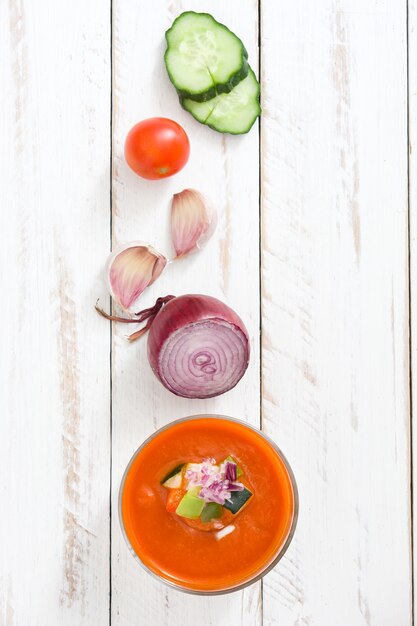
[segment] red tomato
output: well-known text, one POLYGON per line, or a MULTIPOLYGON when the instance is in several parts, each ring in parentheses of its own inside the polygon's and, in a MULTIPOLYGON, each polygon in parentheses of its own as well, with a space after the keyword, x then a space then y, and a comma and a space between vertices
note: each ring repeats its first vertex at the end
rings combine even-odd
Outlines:
POLYGON ((175 512, 175 511, 185 492, 183 489, 179 488, 180 489, 169 489, 168 494, 166 505, 166 510, 169 512, 175 512))
POLYGON ((158 117, 144 120, 135 125, 129 132, 126 138, 124 151, 127 163, 134 172, 142 177, 149 179, 159 179, 168 177, 180 171, 188 161, 190 149, 189 139, 183 128, 175 121, 165 118, 158 117))

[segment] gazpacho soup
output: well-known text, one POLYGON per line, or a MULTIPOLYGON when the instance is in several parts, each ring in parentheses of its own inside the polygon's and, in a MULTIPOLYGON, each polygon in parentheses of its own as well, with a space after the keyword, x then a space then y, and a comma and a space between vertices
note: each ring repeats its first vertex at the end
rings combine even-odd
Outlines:
POLYGON ((215 593, 231 591, 255 580, 273 566, 285 550, 292 536, 297 516, 297 496, 295 482, 288 464, 276 446, 258 430, 231 418, 212 416, 196 416, 177 421, 158 431, 141 446, 132 459, 122 481, 119 504, 121 523, 130 548, 146 568, 166 581, 182 589, 199 593, 215 593))

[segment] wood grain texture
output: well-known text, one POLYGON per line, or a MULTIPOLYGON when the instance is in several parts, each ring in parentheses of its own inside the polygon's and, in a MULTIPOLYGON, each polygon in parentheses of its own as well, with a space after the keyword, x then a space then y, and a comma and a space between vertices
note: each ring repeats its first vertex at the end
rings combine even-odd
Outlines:
POLYGON ((233 595, 203 599, 170 590, 143 572, 128 552, 119 528, 117 508, 118 484, 131 454, 150 433, 177 417, 202 412, 226 413, 260 424, 259 265, 259 139, 256 127, 245 137, 222 136, 202 126, 182 110, 163 67, 164 32, 183 9, 209 11, 243 38, 253 68, 258 68, 258 4, 256 0, 159 0, 149 3, 113 0, 113 103, 110 99, 111 2, 63 3, 6 0, 0 4, 0 206, 2 315, 3 329, 0 363, 3 410, 0 422, 0 626, 102 626, 110 621, 115 626, 174 626, 408 626, 412 623, 410 461, 410 339, 414 403, 417 407, 417 247, 417 118, 417 0, 286 0, 261 2, 262 132, 262 426, 284 451, 295 470, 300 492, 300 517, 295 539, 281 563, 260 583, 233 595), (145 340, 129 346, 123 325, 112 328, 92 310, 96 297, 109 304, 101 273, 111 243, 142 238, 169 256, 169 204, 173 193, 193 186, 210 196, 219 211, 219 227, 204 252, 171 265, 141 299, 145 308, 160 295, 202 292, 219 297, 236 309, 248 325, 252 344, 251 366, 237 389, 209 402, 175 398, 159 384, 148 368, 145 340), (166 181, 144 182, 127 169, 123 156, 124 137, 133 123, 156 114, 174 118, 184 126, 191 140, 191 160, 182 173, 166 181), (113 447, 110 573, 110 427, 113 447), (409 143, 407 154, 407 5, 408 9, 409 143), (112 425, 110 413, 110 365, 112 377, 112 425), (110 173, 110 139, 113 143, 113 165, 110 173), (112 215, 110 209, 110 174, 112 179, 112 215), (113 105, 113 138, 109 120, 113 105))
POLYGON ((264 626, 371 626, 410 625, 411 617, 409 425, 407 160, 406 2, 389 0, 327 0, 315 3, 302 0, 262 4, 262 172, 263 216, 262 232, 263 294, 263 426, 288 455, 298 480, 300 495, 300 516, 295 540, 280 565, 263 580, 264 626))
POLYGON ((417 176, 416 171, 417 163, 416 159, 417 147, 417 5, 415 0, 408 0, 408 92, 409 102, 408 111, 409 131, 408 162, 409 186, 409 232, 410 254, 409 279, 410 289, 411 371, 412 413, 413 483, 413 541, 414 563, 414 621, 417 622, 417 583, 416 578, 417 548, 416 544, 417 532, 417 523, 415 515, 416 508, 417 468, 416 462, 417 426, 415 420, 417 401, 417 272, 417 176))
POLYGON ((0 4, 1 111, 0 120, 1 275, 3 336, 0 363, 4 410, 0 424, 0 478, 2 505, 0 520, 0 624, 10 626, 58 624, 62 626, 107 623, 109 606, 109 330, 98 323, 93 307, 96 297, 105 293, 98 274, 109 244, 110 34, 109 2, 59 4, 53 2, 33 3, 22 0, 11 0, 0 4))
MULTIPOLYGON (((185 3, 160 0, 150 3, 130 3, 113 0, 113 31, 114 66, 113 103, 113 209, 114 243, 138 239, 152 243, 159 251, 171 255, 168 232, 171 194, 190 186, 206 193, 218 209, 219 221, 215 235, 202 252, 168 267, 159 279, 141 298, 144 307, 154 302, 157 296, 173 293, 207 293, 223 299, 240 314, 248 327, 252 345, 251 365, 242 382, 225 396, 205 401, 179 399, 166 391, 154 377, 147 363, 146 340, 130 345, 125 341, 126 328, 115 326, 113 341, 113 414, 112 617, 114 626, 126 626, 134 623, 185 626, 194 624, 218 626, 234 624, 253 626, 261 624, 260 601, 260 584, 228 597, 200 598, 170 590, 150 577, 133 559, 120 532, 117 510, 118 487, 124 468, 138 445, 157 428, 178 417, 205 412, 229 414, 259 425, 259 345, 258 136, 256 127, 245 137, 226 137, 200 125, 180 107, 175 91, 168 79, 163 62, 165 44, 164 33, 178 14, 184 9, 207 10, 208 6, 196 0, 185 3), (123 143, 129 128, 139 120, 155 116, 171 117, 181 123, 190 137, 191 159, 182 173, 169 179, 153 182, 142 180, 129 171, 123 159, 123 143)), ((248 49, 251 62, 257 68, 257 6, 254 2, 235 0, 226 3, 218 0, 210 3, 210 12, 240 35, 248 49)))

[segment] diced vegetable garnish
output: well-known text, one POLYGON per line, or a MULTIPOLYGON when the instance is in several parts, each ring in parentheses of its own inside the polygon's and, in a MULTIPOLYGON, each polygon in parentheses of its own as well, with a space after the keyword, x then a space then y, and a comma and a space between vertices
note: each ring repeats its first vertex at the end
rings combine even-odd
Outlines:
POLYGON ((228 523, 236 513, 242 509, 253 494, 237 478, 239 473, 243 473, 233 457, 230 455, 217 465, 216 459, 209 457, 205 458, 199 463, 192 462, 178 466, 168 474, 163 484, 168 490, 168 496, 166 506, 167 511, 173 512, 182 517, 202 525, 202 530, 213 530, 218 529, 228 523), (212 528, 208 528, 212 522, 212 528))
POLYGON ((205 501, 196 495, 199 490, 192 489, 185 494, 179 504, 176 510, 176 514, 183 517, 191 519, 195 519, 199 517, 205 505, 205 501))
POLYGON ((175 512, 184 494, 183 489, 168 489, 168 495, 166 505, 166 510, 173 513, 175 512))
POLYGON ((216 503, 207 503, 204 507, 201 513, 200 518, 202 522, 207 522, 215 518, 220 518, 222 514, 222 506, 216 503))
POLYGON ((201 463, 187 463, 185 467, 185 473, 189 472, 187 471, 194 472, 200 472, 203 464, 201 463))
POLYGON ((176 489, 180 487, 181 487, 182 481, 182 471, 179 471, 178 473, 172 476, 166 480, 163 484, 163 486, 169 489, 176 489))
POLYGON ((229 500, 225 501, 223 506, 229 510, 234 514, 235 514, 246 504, 253 494, 245 487, 242 491, 233 491, 229 500))
POLYGON ((225 480, 229 481, 230 483, 234 483, 237 479, 237 467, 235 463, 231 461, 226 460, 223 467, 224 468, 224 472, 225 480))
POLYGON ((185 477, 189 487, 200 486, 199 496, 207 502, 213 502, 222 505, 229 498, 232 491, 240 491, 244 489, 243 483, 236 482, 236 464, 227 460, 219 467, 214 458, 205 458, 201 464, 187 464, 185 471, 185 477))
POLYGON ((243 476, 243 471, 234 458, 230 455, 227 457, 226 457, 225 461, 229 461, 236 464, 237 474, 238 479, 242 474, 243 476))
POLYGON ((219 540, 230 534, 235 530, 235 526, 231 524, 220 530, 215 533, 215 537, 219 540))
POLYGON ((163 479, 161 480, 161 484, 165 485, 166 481, 180 472, 184 466, 184 464, 181 464, 172 469, 169 473, 165 475, 163 479))

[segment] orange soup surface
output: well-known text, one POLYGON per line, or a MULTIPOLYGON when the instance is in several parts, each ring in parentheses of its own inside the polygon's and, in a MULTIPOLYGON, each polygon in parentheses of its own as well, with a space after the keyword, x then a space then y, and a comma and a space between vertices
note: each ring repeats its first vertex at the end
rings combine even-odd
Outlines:
POLYGON ((175 423, 157 435, 142 448, 133 461, 126 476, 121 499, 122 521, 130 544, 141 561, 154 573, 179 586, 198 591, 218 591, 232 588, 248 581, 264 570, 279 553, 290 533, 294 516, 294 493, 290 477, 283 461, 275 449, 258 433, 240 423, 221 418, 206 417, 175 423), (235 515, 230 514, 235 530, 219 540, 213 532, 206 532, 193 528, 174 512, 166 511, 168 491, 160 483, 172 469, 184 463, 200 463, 204 458, 213 457, 218 462, 231 454, 243 472, 240 479, 253 494, 246 506, 235 515))

